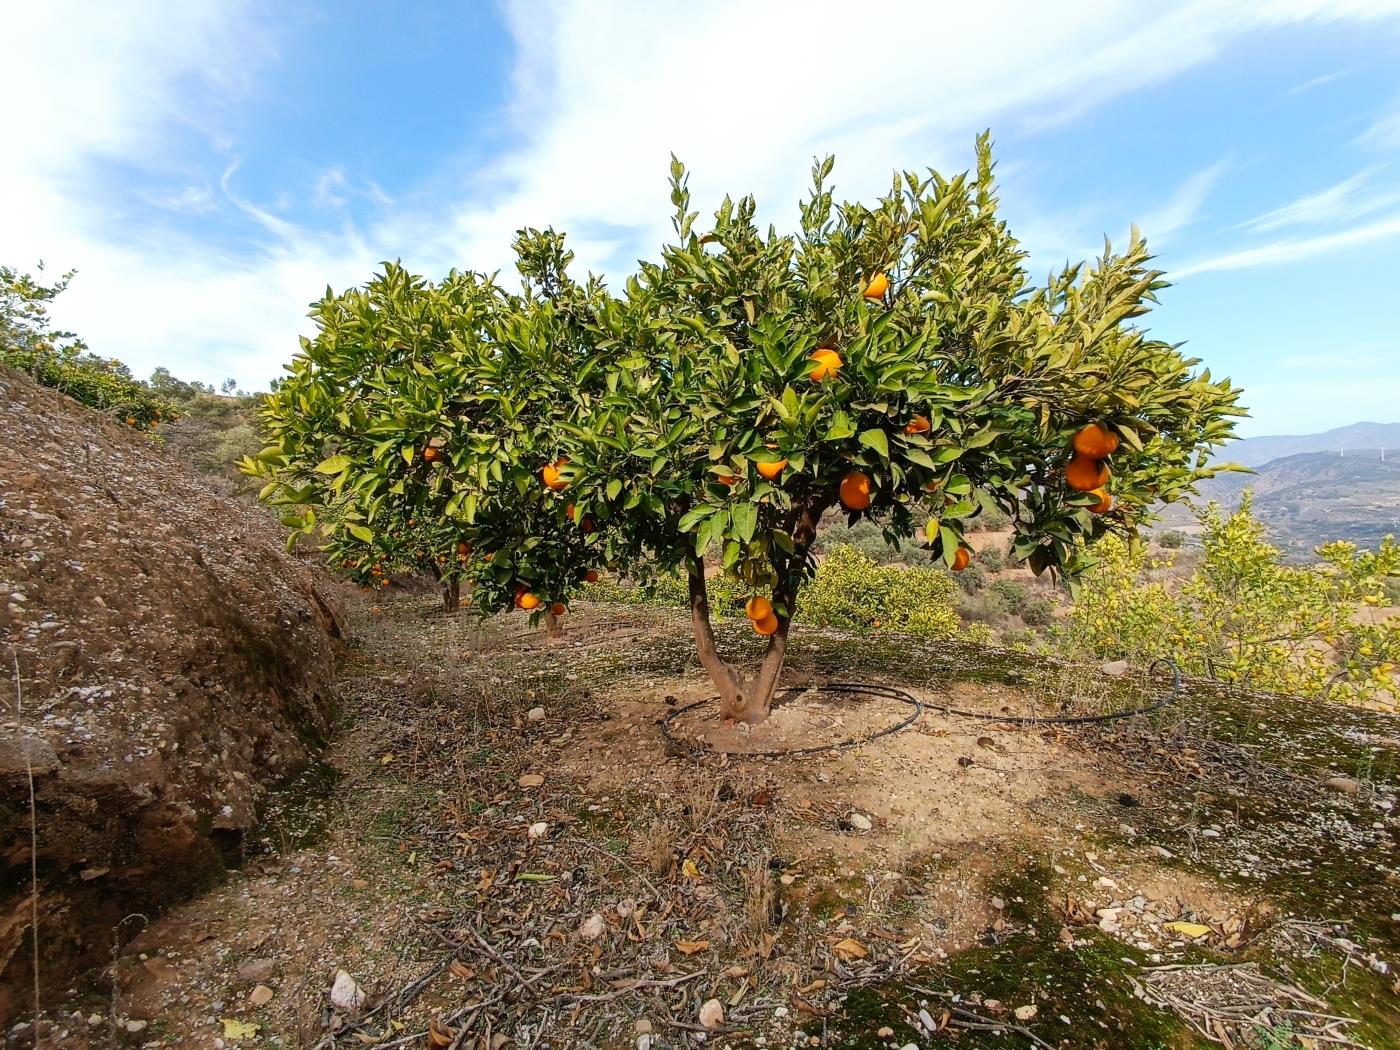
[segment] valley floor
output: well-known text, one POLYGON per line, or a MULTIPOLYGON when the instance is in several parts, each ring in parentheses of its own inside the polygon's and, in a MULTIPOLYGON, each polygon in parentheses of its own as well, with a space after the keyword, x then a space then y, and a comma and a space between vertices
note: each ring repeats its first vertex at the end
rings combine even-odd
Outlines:
MULTIPOLYGON (((565 638, 553 643, 514 616, 479 628, 468 616, 445 617, 429 598, 402 595, 355 609, 357 647, 342 671, 343 726, 323 765, 289 788, 224 885, 154 921, 130 917, 106 987, 54 1009, 44 1040, 58 1046, 441 1047, 914 1046, 1185 1047, 1213 1040, 1232 1046, 1400 1046, 1400 865, 1397 861, 1400 718, 1190 685, 1184 697, 1148 716, 1086 726, 1018 725, 925 711, 905 730, 839 751, 825 747, 896 724, 913 710, 900 700, 827 690, 798 692, 753 732, 715 725, 709 705, 673 714, 710 694, 678 612, 596 604, 571 616, 565 638), (786 759, 730 755, 801 747, 821 750, 786 759)), ((870 681, 900 687, 922 701, 997 714, 1092 713, 1135 706, 1166 691, 1168 680, 1033 663, 1030 657, 920 639, 797 631, 786 682, 801 686, 870 681)), ((754 649, 740 624, 724 626, 721 641, 736 656, 754 649)))

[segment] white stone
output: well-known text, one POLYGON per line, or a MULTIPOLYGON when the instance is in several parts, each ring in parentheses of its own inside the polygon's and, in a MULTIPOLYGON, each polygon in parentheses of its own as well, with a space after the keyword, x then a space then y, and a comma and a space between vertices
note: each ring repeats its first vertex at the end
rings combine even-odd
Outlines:
POLYGON ((364 990, 354 978, 343 969, 337 969, 330 995, 331 1004, 338 1009, 347 1012, 358 1011, 362 1006, 366 997, 364 990))
POLYGON ((848 818, 848 820, 852 827, 860 831, 869 831, 873 829, 873 824, 870 818, 863 814, 857 811, 853 811, 848 818))
POLYGON ((1038 1012, 1038 1007, 1032 1003, 1015 1008, 1014 1014, 1017 1020, 1022 1021, 1028 1021, 1034 1018, 1038 1012))
POLYGON ((545 717, 545 709, 540 705, 529 710, 526 717, 531 721, 542 721, 545 717))

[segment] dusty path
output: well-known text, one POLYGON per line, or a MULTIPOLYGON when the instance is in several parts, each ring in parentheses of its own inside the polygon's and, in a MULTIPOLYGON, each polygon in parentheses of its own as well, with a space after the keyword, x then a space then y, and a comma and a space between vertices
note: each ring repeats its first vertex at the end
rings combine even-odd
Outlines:
MULTIPOLYGON (((896 705, 803 694, 753 733, 714 726, 699 710, 674 721, 681 748, 664 744, 656 720, 707 692, 677 615, 634 607, 596 606, 573 616, 567 639, 555 644, 509 620, 484 632, 464 618, 444 618, 428 600, 402 597, 357 611, 359 648, 343 675, 344 728, 320 769, 271 816, 258 851, 220 888, 148 925, 118 953, 110 996, 76 996, 57 1018, 54 1046, 311 1047, 403 1046, 540 1047, 727 1045, 926 1046, 1029 1045, 1116 1047, 1190 1045, 1191 990, 1170 986, 1185 1015, 1147 1004, 1159 964, 1261 962, 1280 988, 1295 981, 1362 1025, 1338 1028, 1373 1046, 1397 1016, 1393 978, 1368 971, 1367 954, 1394 959, 1400 931, 1394 840, 1398 721, 1344 711, 1326 732, 1311 724, 1303 746, 1278 712, 1231 698, 1226 720, 1211 700, 1103 729, 1021 728, 927 714, 906 731, 851 750, 774 761, 713 753, 808 745, 869 732, 902 716, 896 705), (1344 930, 1285 924, 1287 918, 1349 920, 1344 930), (1025 1031, 998 1034, 980 1025, 1016 1025, 1025 1031)), ((987 711, 1094 709, 1124 701, 1123 686, 944 644, 803 634, 794 645, 790 682, 871 679, 987 711)), ((1290 1031, 1309 1032, 1302 1015, 1277 1013, 1290 1031)), ((727 647, 749 645, 736 630, 722 632, 727 647)))

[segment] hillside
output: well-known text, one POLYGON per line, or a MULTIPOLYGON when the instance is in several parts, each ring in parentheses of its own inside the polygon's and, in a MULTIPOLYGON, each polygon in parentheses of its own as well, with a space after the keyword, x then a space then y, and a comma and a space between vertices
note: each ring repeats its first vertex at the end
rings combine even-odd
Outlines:
MULTIPOLYGON (((1201 497, 1233 508, 1245 488, 1253 488, 1255 515, 1269 527, 1272 540, 1294 558, 1306 559, 1318 545, 1329 540, 1346 539, 1365 547, 1375 547, 1386 534, 1400 534, 1400 451, 1394 459, 1381 460, 1375 450, 1338 455, 1334 452, 1311 452, 1281 457, 1255 467, 1255 473, 1227 473, 1200 485, 1201 497)), ((1195 520, 1185 506, 1168 507, 1162 518, 1164 525, 1191 529, 1195 520)))
POLYGON ((1380 449, 1394 450, 1400 459, 1400 422, 1388 423, 1360 422, 1316 434, 1262 436, 1238 440, 1225 447, 1217 458, 1256 468, 1280 458, 1312 453, 1367 452, 1374 459, 1380 449))
POLYGON ((241 862, 272 786, 303 768, 329 733, 338 623, 322 592, 326 582, 286 553, 283 533, 263 509, 212 492, 209 482, 146 435, 0 366, 0 596, 0 657, 5 661, 0 746, 0 1024, 32 1009, 33 942, 40 944, 39 976, 45 996, 66 989, 83 970, 109 961, 114 946, 138 932, 125 916, 151 917, 223 876, 226 864, 241 862), (37 896, 31 897, 31 804, 37 845, 37 896))

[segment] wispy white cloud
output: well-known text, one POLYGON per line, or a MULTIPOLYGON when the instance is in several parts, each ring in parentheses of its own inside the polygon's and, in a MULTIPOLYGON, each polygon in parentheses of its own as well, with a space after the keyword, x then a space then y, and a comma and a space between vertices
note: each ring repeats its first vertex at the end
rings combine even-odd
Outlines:
MULTIPOLYGON (((710 209, 725 192, 757 192, 766 219, 789 224, 813 154, 837 153, 839 192, 855 198, 885 190, 892 167, 966 167, 976 130, 1058 120, 1199 65, 1262 23, 1395 14, 1400 4, 1368 0, 1285 0, 1260 7, 1201 0, 1181 5, 1084 0, 1039 7, 1003 0, 963 7, 894 0, 881 9, 877 46, 842 46, 839 64, 829 61, 844 26, 857 30, 846 2, 717 0, 704 5, 616 0, 513 0, 504 7, 517 52, 507 113, 516 145, 484 165, 445 167, 428 181, 470 190, 393 200, 361 172, 333 169, 322 176, 317 228, 289 220, 291 198, 316 199, 317 185, 269 193, 271 204, 240 191, 233 158, 246 151, 230 119, 277 58, 277 42, 257 0, 126 0, 100 4, 55 0, 8 10, 0 67, 25 90, 25 105, 8 115, 7 157, 0 169, 0 241, 11 263, 37 259, 83 271, 61 305, 63 323, 140 370, 162 362, 198 379, 235 375, 246 386, 261 385, 286 358, 308 303, 326 286, 362 281, 379 259, 398 257, 429 273, 460 265, 486 269, 509 265, 510 234, 526 224, 567 229, 582 265, 613 272, 654 251, 667 230, 666 160, 673 150, 691 165, 696 205, 710 209), (220 220, 242 223, 240 236, 209 243, 186 231, 133 224, 107 176, 111 164, 139 167, 174 188, 164 207, 217 207, 220 220), (202 198, 184 147, 191 135, 230 165, 202 198)), ((1220 172, 1210 168, 1188 179, 1144 224, 1156 240, 1182 229, 1199 214, 1220 172)))
POLYGON ((1373 192, 1363 192, 1383 166, 1372 166, 1320 192, 1302 197, 1247 221, 1238 226, 1256 232, 1265 232, 1286 227, 1322 223, 1340 223, 1354 220, 1387 208, 1400 201, 1400 191, 1390 189, 1373 192))
POLYGON ((1400 150, 1400 102, 1391 112, 1380 115, 1356 140, 1358 144, 1370 148, 1382 150, 1400 150))
POLYGON ((1179 185, 1170 198, 1159 207, 1143 217, 1137 224, 1150 243, 1160 245, 1170 240, 1173 235, 1197 220, 1208 196, 1228 168, 1227 161, 1222 160, 1190 176, 1179 185))
POLYGON ((1219 255, 1189 263, 1172 271, 1173 279, 1181 279, 1204 272, 1234 270, 1293 262, 1351 247, 1400 236, 1400 213, 1394 213, 1371 223, 1330 234, 1306 238, 1283 239, 1262 246, 1219 255))
POLYGON ((1302 94, 1347 76, 1351 70, 1339 70, 1317 76, 1292 86, 1286 90, 1285 94, 1290 96, 1302 94))

